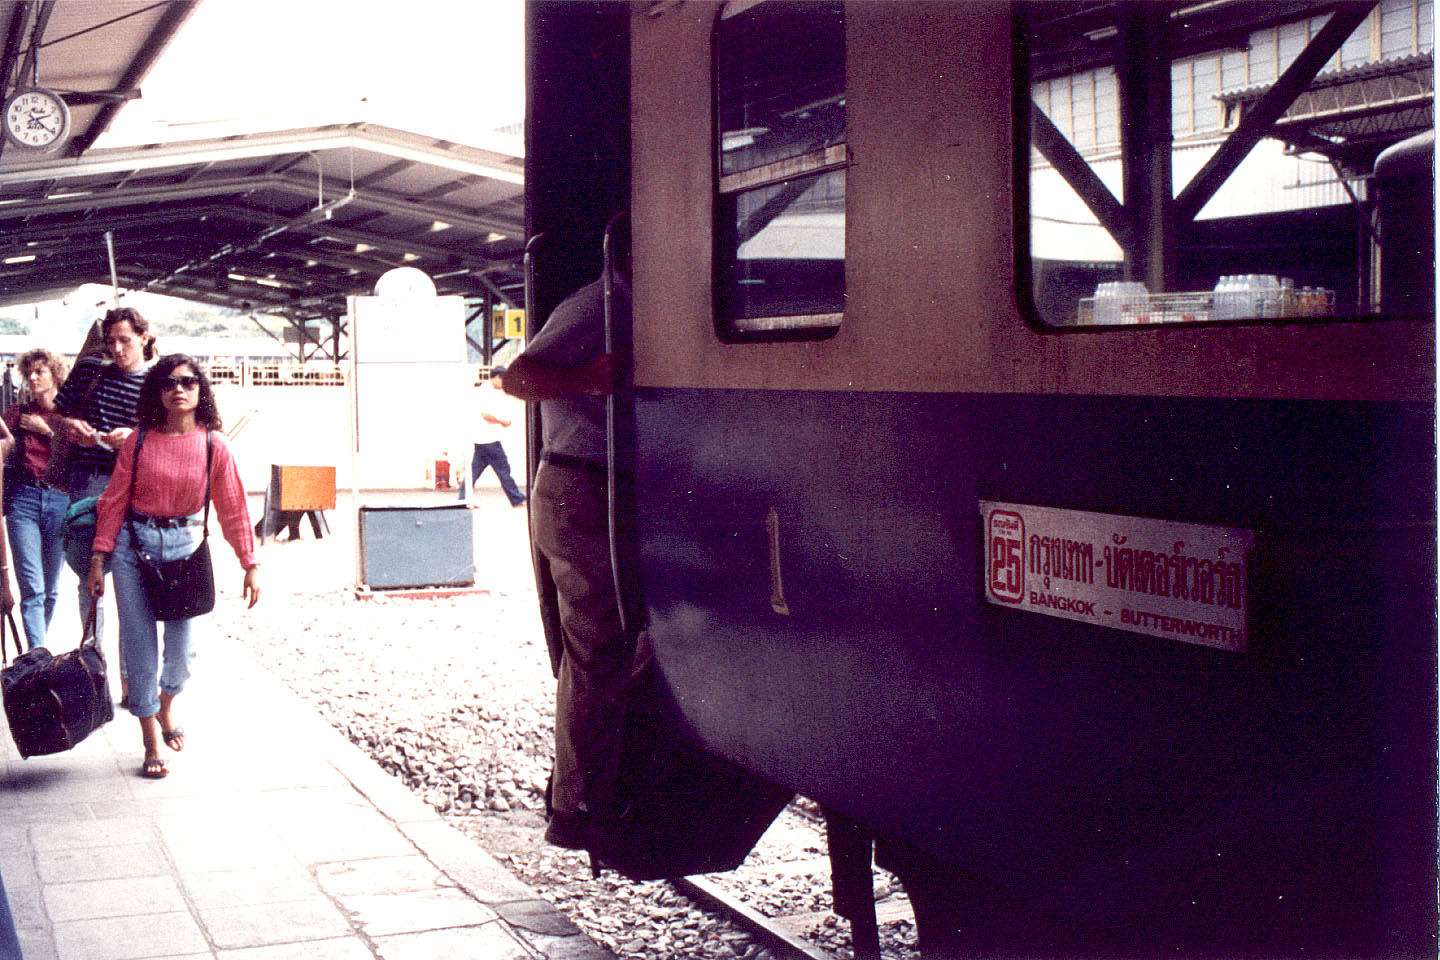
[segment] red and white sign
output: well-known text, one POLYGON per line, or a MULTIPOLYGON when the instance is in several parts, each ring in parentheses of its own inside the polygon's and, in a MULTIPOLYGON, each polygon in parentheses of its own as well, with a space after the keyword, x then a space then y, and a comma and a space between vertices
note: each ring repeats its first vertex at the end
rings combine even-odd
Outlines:
POLYGON ((1254 544, 1253 532, 1239 529, 981 500, 984 538, 986 600, 1002 606, 1236 652, 1247 650, 1248 555, 1254 544))

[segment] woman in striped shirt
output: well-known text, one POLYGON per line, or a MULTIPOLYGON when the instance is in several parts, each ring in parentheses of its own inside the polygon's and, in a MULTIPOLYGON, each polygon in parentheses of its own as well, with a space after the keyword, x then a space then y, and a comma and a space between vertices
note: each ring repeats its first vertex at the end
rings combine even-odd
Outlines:
POLYGON ((254 537, 241 478, 221 429, 221 421, 210 384, 191 357, 176 354, 161 359, 145 377, 138 404, 139 425, 144 441, 137 467, 135 456, 140 434, 130 434, 122 444, 109 482, 99 501, 96 533, 85 589, 92 598, 103 595, 106 565, 113 566, 121 657, 130 677, 129 711, 140 719, 145 756, 141 774, 156 779, 169 772, 159 753, 160 741, 176 752, 184 748, 184 734, 174 717, 173 704, 190 673, 194 619, 165 621, 163 661, 159 650, 159 629, 138 568, 139 550, 161 563, 189 556, 201 543, 207 483, 207 444, 209 464, 208 486, 223 533, 244 570, 243 593, 251 607, 259 600, 260 588, 254 537))

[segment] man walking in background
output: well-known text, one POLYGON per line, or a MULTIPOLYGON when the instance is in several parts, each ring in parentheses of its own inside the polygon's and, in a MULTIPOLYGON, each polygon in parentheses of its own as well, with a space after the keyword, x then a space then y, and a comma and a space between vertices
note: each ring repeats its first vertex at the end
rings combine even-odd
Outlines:
MULTIPOLYGON (((475 487, 481 474, 488 466, 494 470, 512 507, 518 507, 526 503, 526 496, 519 488, 511 473, 510 466, 501 439, 503 430, 511 426, 512 421, 505 416, 502 378, 506 368, 498 365, 490 371, 489 379, 478 382, 475 389, 476 400, 474 414, 470 421, 473 455, 469 475, 472 507, 474 505, 475 487)), ((465 499, 465 481, 461 480, 460 498, 465 499)))

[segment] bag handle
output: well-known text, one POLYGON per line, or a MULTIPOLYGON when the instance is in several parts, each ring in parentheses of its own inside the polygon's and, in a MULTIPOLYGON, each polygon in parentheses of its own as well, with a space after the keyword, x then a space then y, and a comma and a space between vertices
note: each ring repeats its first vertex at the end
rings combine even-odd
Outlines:
POLYGON ((100 645, 97 628, 98 608, 102 598, 93 598, 83 628, 82 638, 80 648, 90 647, 99 657, 103 665, 105 661, 103 651, 100 645))
POLYGON ((3 620, 0 620, 0 663, 8 663, 5 647, 6 624, 8 623, 8 631, 13 640, 16 651, 17 658, 25 652, 21 644, 20 635, 15 622, 12 609, 4 612, 3 620))
MULTIPOLYGON (((202 520, 202 542, 208 539, 208 517, 210 508, 213 449, 212 430, 206 426, 206 454, 204 516, 202 520)), ((126 514, 126 523, 131 529, 131 537, 138 546, 138 541, 134 534, 131 516, 136 478, 138 471, 141 450, 147 430, 142 426, 139 430, 131 466, 131 473, 126 514)))

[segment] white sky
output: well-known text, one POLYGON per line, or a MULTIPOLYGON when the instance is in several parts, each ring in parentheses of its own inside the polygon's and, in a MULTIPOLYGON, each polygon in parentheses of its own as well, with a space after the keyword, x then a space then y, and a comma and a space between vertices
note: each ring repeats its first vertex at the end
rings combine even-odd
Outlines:
POLYGON ((399 3, 370 0, 203 0, 141 85, 143 98, 126 105, 97 147, 216 136, 239 130, 278 130, 329 122, 368 121, 476 145, 486 144, 490 130, 523 121, 523 0, 405 0, 399 3))

